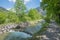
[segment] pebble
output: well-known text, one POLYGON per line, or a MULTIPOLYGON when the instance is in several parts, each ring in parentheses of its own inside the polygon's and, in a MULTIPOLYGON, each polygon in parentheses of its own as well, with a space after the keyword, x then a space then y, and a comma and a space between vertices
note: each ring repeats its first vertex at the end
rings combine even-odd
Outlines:
MULTIPOLYGON (((1 26, 0 29, 0 34, 7 32, 14 32, 16 30, 12 30, 12 28, 16 28, 18 24, 22 29, 23 28, 29 26, 29 23, 27 22, 24 22, 17 24, 13 23, 9 24, 5 25, 7 24, 3 25, 0 25, 1 26)), ((19 29, 19 30, 16 31, 23 31, 19 29)))

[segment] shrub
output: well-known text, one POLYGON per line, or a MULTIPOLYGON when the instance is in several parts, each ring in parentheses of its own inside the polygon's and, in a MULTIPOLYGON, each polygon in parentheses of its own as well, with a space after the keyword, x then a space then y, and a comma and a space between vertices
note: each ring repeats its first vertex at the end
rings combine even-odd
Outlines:
POLYGON ((35 9, 31 9, 28 14, 29 18, 30 16, 32 20, 40 19, 41 17, 41 16, 37 10, 35 9))
POLYGON ((20 21, 26 22, 24 21, 30 21, 31 19, 27 14, 23 13, 23 14, 19 16, 20 21))
POLYGON ((19 22, 19 18, 18 17, 15 13, 10 12, 6 15, 8 15, 7 18, 8 19, 7 22, 19 22))
POLYGON ((5 22, 7 17, 5 13, 1 12, 0 13, 0 24, 4 23, 5 22))

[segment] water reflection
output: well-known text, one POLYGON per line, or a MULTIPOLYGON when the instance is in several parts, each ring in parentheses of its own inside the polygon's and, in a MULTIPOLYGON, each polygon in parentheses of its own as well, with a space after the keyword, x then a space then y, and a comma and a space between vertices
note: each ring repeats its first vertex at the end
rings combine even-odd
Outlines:
POLYGON ((25 40, 30 37, 33 37, 31 35, 23 32, 11 32, 10 35, 7 36, 5 40, 25 40))
POLYGON ((33 34, 39 31, 42 27, 42 25, 40 23, 32 27, 28 27, 23 31, 30 34, 33 34))

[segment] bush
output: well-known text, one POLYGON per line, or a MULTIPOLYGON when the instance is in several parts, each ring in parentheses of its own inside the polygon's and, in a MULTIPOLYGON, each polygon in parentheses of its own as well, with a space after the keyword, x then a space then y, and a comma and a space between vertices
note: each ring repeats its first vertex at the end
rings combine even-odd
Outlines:
POLYGON ((45 17, 45 20, 48 24, 50 22, 50 18, 49 17, 45 17))
POLYGON ((58 24, 60 24, 60 20, 59 17, 58 18, 56 15, 55 20, 58 24))
POLYGON ((0 13, 0 24, 4 23, 5 22, 7 17, 5 13, 1 12, 0 13))
POLYGON ((19 22, 19 18, 18 17, 15 13, 10 12, 6 15, 8 15, 6 21, 7 22, 19 22))
POLYGON ((19 16, 20 21, 24 22, 29 21, 32 19, 26 14, 24 12, 23 14, 19 16))
POLYGON ((31 9, 28 14, 29 18, 30 16, 32 20, 36 20, 41 18, 41 16, 37 10, 35 9, 31 9))

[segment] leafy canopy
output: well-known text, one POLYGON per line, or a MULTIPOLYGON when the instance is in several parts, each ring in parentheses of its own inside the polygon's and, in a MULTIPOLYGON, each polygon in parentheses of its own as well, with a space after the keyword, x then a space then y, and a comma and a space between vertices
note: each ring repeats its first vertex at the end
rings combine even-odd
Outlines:
POLYGON ((55 20, 56 22, 60 23, 60 0, 42 0, 41 8, 42 7, 45 11, 46 9, 47 15, 47 16, 50 20, 50 18, 55 20))

